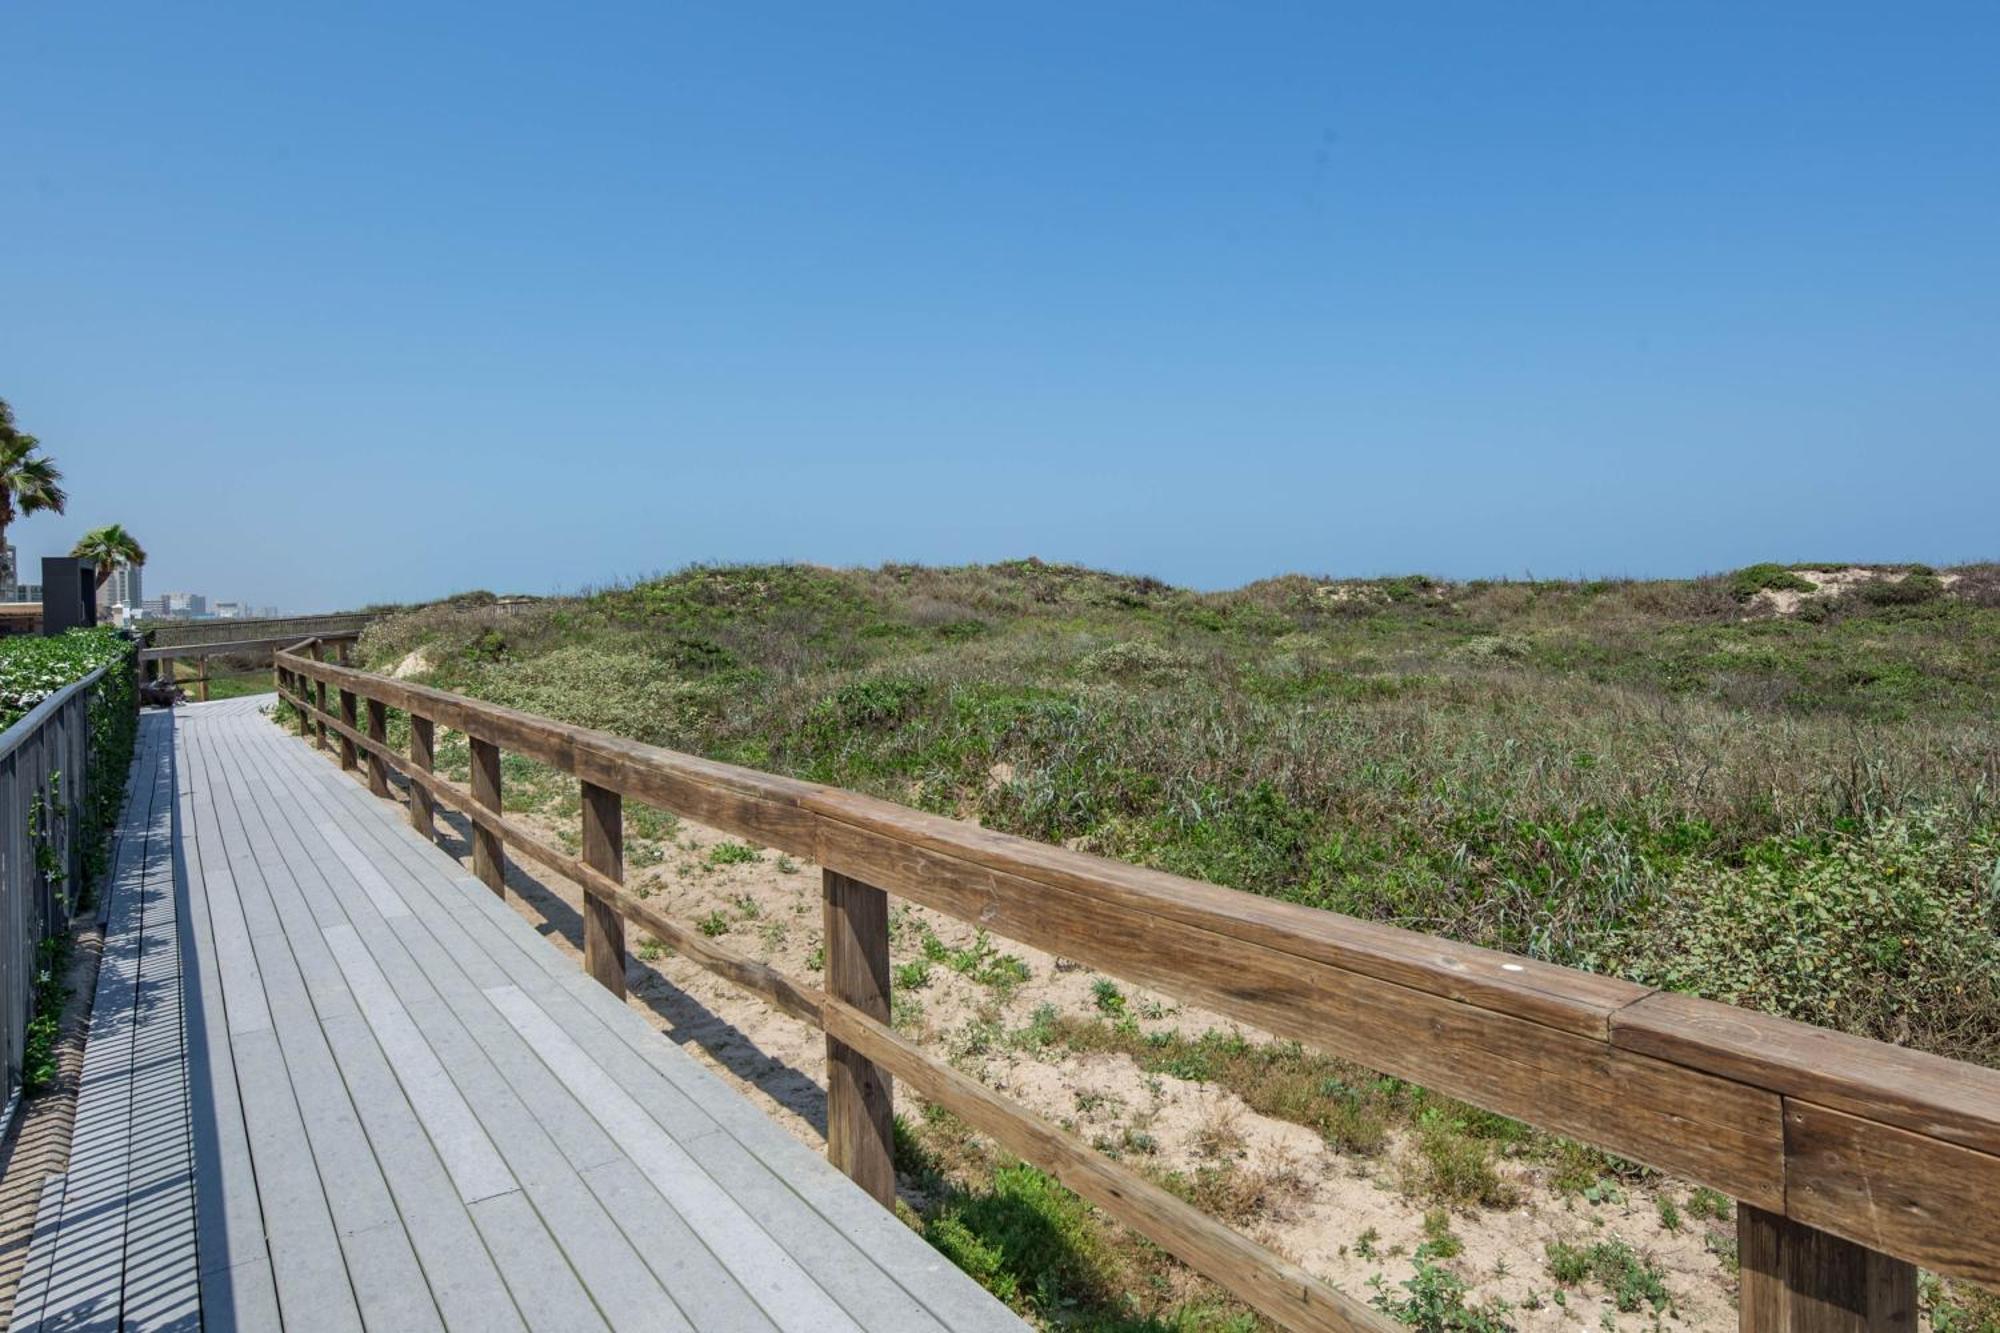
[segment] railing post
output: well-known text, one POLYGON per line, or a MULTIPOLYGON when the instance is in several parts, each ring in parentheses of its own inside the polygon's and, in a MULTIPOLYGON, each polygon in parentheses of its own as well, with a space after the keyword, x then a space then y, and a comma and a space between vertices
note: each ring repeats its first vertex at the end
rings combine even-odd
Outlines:
MULTIPOLYGON (((426 773, 434 772, 434 725, 431 719, 410 714, 410 749, 413 766, 426 773)), ((434 805, 430 791, 419 783, 413 781, 410 785, 410 801, 409 814, 412 827, 427 840, 434 838, 434 805)))
MULTIPOLYGON (((894 1207, 895 1183, 892 1150, 892 1081, 887 1071, 829 1034, 827 1038, 827 1139, 829 1160, 887 1208, 894 1207)), ((887 895, 881 890, 826 869, 823 873, 825 975, 829 995, 886 1024, 890 1019, 890 973, 887 895)))
MULTIPOLYGON (((342 724, 351 729, 358 729, 359 720, 358 697, 354 692, 343 688, 339 692, 339 716, 342 724)), ((357 766, 357 747, 348 735, 342 734, 339 739, 339 765, 342 770, 354 770, 357 766)))
MULTIPOLYGON (((323 715, 328 704, 327 685, 323 680, 314 680, 312 684, 317 707, 323 715)), ((323 752, 328 748, 326 724, 323 717, 315 719, 317 747, 323 752)), ((323 644, 316 639, 311 646, 311 654, 314 660, 324 662, 325 656, 323 644)))
MULTIPOLYGON (((621 999, 626 995, 624 919, 615 906, 586 889, 583 898, 585 966, 591 977, 621 999)), ((623 884, 622 798, 618 793, 584 781, 582 785, 582 855, 586 865, 623 884)))
POLYGON ((210 656, 204 652, 198 659, 198 697, 200 702, 210 702, 210 656))
POLYGON ((1742 1333, 1913 1333, 1916 1327, 1917 1286, 1915 1265, 1738 1201, 1737 1205, 1740 1276, 1739 1327, 1742 1333))
MULTIPOLYGON (((474 802, 497 816, 501 813, 501 786, 500 753, 497 745, 468 735, 471 754, 471 795, 474 802)), ((475 875, 498 896, 504 896, 504 856, 499 835, 475 821, 472 826, 473 866, 475 875)))
MULTIPOLYGON (((387 743, 387 710, 384 702, 370 698, 366 701, 367 735, 370 740, 383 745, 387 743)), ((381 797, 389 796, 387 761, 377 752, 369 751, 366 759, 369 787, 372 794, 381 797)))
POLYGON ((311 697, 309 681, 295 672, 290 672, 290 693, 298 718, 299 737, 303 740, 312 734, 313 719, 309 709, 311 697))

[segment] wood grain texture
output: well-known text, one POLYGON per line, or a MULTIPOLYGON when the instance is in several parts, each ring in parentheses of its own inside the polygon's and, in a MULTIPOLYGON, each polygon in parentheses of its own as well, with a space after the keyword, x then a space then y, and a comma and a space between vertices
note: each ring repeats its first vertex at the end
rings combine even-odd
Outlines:
POLYGON ((1052 1174, 1066 1186, 1224 1287, 1283 1327, 1295 1330, 1362 1330, 1385 1333, 1399 1325, 1237 1233, 1126 1168, 1083 1146, 1068 1134, 906 1041, 879 1019, 831 998, 823 1011, 828 1037, 864 1055, 1029 1163, 1052 1174))
MULTIPOLYGON (((829 1029, 827 1036, 827 1139, 829 1160, 887 1208, 894 1207, 895 1191, 892 1144, 892 1084, 888 1073, 829 1029)), ((823 872, 825 972, 828 996, 879 1022, 887 1022, 890 1010, 890 975, 887 896, 882 890, 830 870, 823 872)))
POLYGON ((1740 1333, 1775 1333, 1783 1328, 1789 1307, 1783 1245, 1784 1232, 1791 1224, 1781 1212, 1769 1211, 1739 1202, 1736 1209, 1739 1276, 1740 1280, 1738 1303, 1740 1333))
POLYGON ((2000 1155, 2000 1070, 1986 1068, 1684 995, 1662 992, 1647 996, 1613 1016, 1613 1042, 1620 1047, 1687 1064, 1986 1153, 2000 1155))
MULTIPOLYGON (((209 656, 251 653, 266 650, 277 651, 297 648, 315 641, 311 640, 302 641, 289 636, 232 640, 201 644, 188 644, 140 649, 139 660, 143 663, 175 658, 204 658, 209 656)), ((359 635, 325 635, 319 642, 332 642, 342 639, 354 642, 359 635)))
POLYGON ((1916 1259, 1937 1272, 2000 1288, 2000 1158, 1811 1103, 1787 1099, 1785 1113, 1788 1150, 1789 1214, 1793 1219, 1885 1253, 1916 1259))
MULTIPOLYGON (((435 768, 435 724, 428 718, 413 713, 410 717, 410 765, 427 774, 435 768)), ((435 813, 434 798, 429 787, 413 781, 410 788, 409 817, 412 828, 427 840, 435 839, 435 813)))
MULTIPOLYGON (((316 697, 316 706, 320 714, 326 714, 328 703, 328 684, 322 679, 314 679, 301 671, 301 680, 311 680, 311 687, 316 697)), ((325 751, 328 747, 327 725, 322 717, 316 724, 316 740, 318 749, 325 751)), ((313 640, 310 645, 310 655, 314 662, 324 661, 325 656, 325 646, 320 640, 313 640)), ((294 661, 293 669, 298 671, 298 664, 294 661)))
MULTIPOLYGON (((624 882, 622 801, 617 793, 587 782, 581 785, 582 821, 582 859, 590 867, 617 884, 624 882)), ((597 982, 622 999, 626 995, 626 956, 623 920, 614 903, 586 892, 583 903, 585 969, 597 982)))
MULTIPOLYGON (((369 699, 366 704, 367 736, 380 746, 387 747, 387 708, 380 700, 369 699)), ((386 764, 379 749, 371 749, 368 753, 366 765, 370 793, 379 797, 387 797, 389 793, 386 764)))
MULTIPOLYGON (((502 808, 500 756, 499 746, 473 736, 470 740, 471 766, 470 792, 473 801, 483 809, 499 815, 502 808)), ((504 896, 504 856, 498 836, 486 826, 475 823, 472 833, 474 874, 496 894, 504 896)))
MULTIPOLYGON (((351 731, 357 726, 359 718, 358 709, 358 695, 353 691, 344 689, 339 691, 339 715, 343 724, 351 731)), ((357 749, 355 743, 347 734, 342 734, 339 745, 339 763, 342 770, 351 770, 357 767, 357 749)))
POLYGON ((1779 1215, 1745 1205, 1738 1209, 1738 1249, 1741 1278, 1738 1325, 1742 1333, 1914 1333, 1918 1308, 1916 1270, 1912 1265, 1779 1215))
POLYGON ((1648 993, 1646 987, 1203 883, 990 830, 846 792, 816 787, 804 804, 830 820, 998 874, 1087 894, 1094 900, 1141 911, 1462 1002, 1488 1007, 1547 1026, 1603 1039, 1608 1033, 1610 1014, 1648 993))
POLYGON ((826 822, 821 831, 821 863, 1006 936, 1120 975, 1337 1055, 1664 1169, 1684 1173, 1744 1200, 1783 1209, 1783 1147, 1778 1098, 1774 1094, 1611 1047, 1608 1043, 1315 962, 1101 899, 965 863, 927 848, 892 841, 856 826, 826 822))

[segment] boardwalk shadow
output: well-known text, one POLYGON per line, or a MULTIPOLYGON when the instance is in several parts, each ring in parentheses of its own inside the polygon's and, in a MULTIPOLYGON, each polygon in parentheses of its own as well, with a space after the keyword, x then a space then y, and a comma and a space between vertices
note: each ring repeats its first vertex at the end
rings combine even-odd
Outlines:
MULTIPOLYGON (((663 1035, 680 1046, 697 1046, 718 1064, 805 1120, 823 1138, 826 1132, 826 1095, 822 1086, 809 1075, 762 1049, 748 1034, 683 991, 657 969, 634 955, 628 955, 627 973, 628 989, 663 1025, 663 1035)), ((580 954, 583 947, 583 919, 575 900, 553 889, 540 875, 511 856, 506 859, 505 883, 510 893, 533 908, 539 919, 530 922, 540 935, 561 938, 580 954)), ((439 807, 436 814, 437 845, 454 859, 470 864, 472 824, 460 813, 439 807)), ((407 802, 407 782, 391 777, 398 795, 407 802)))

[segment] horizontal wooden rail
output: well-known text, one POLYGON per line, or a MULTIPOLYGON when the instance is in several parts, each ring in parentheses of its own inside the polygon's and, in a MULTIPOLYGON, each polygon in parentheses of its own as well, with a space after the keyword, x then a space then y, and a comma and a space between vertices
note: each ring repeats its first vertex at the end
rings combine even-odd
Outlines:
MULTIPOLYGON (((382 703, 495 748, 530 756, 591 785, 818 862, 827 870, 1315 1047, 1724 1191, 1764 1214, 1991 1286, 2000 1278, 2000 1072, 1702 1000, 1214 886, 945 819, 852 793, 690 756, 293 653, 280 653, 278 667, 315 720, 363 750, 370 741, 300 693, 308 681, 382 703)), ((472 797, 382 747, 382 756, 434 797, 465 810, 500 842, 604 895, 610 889, 576 858, 552 854, 472 797)), ((620 903, 619 910, 680 949, 681 945, 620 903)), ((769 995, 754 973, 739 973, 750 989, 769 995)))
POLYGON ((326 635, 302 641, 296 636, 236 640, 151 647, 140 650, 139 659, 143 662, 199 658, 208 656, 269 651, 274 652, 301 647, 302 643, 319 642, 356 641, 359 636, 358 632, 326 635))
POLYGON ((209 702, 211 678, 209 660, 211 656, 273 654, 281 650, 318 642, 351 642, 359 638, 359 631, 328 634, 322 639, 299 640, 297 636, 194 643, 173 646, 142 648, 138 655, 143 670, 149 668, 173 687, 183 683, 177 676, 176 664, 180 659, 191 658, 198 662, 197 674, 191 681, 197 688, 197 699, 202 702, 209 702))

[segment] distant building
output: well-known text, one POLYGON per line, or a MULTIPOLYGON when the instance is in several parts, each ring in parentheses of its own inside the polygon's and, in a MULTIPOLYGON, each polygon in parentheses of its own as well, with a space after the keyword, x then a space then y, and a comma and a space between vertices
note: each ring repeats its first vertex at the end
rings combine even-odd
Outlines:
POLYGON ((10 601, 17 600, 12 596, 16 583, 16 548, 11 544, 0 544, 0 600, 10 601))
POLYGON ((141 568, 131 566, 121 566, 114 570, 101 592, 100 603, 125 607, 131 610, 141 610, 144 605, 141 568))
POLYGON ((38 583, 21 584, 15 583, 6 588, 4 596, 0 596, 0 600, 9 603, 30 603, 39 604, 42 599, 43 586, 38 583))
POLYGON ((162 599, 162 614, 171 617, 196 618, 208 614, 208 601, 206 595, 187 592, 167 592, 162 599))

